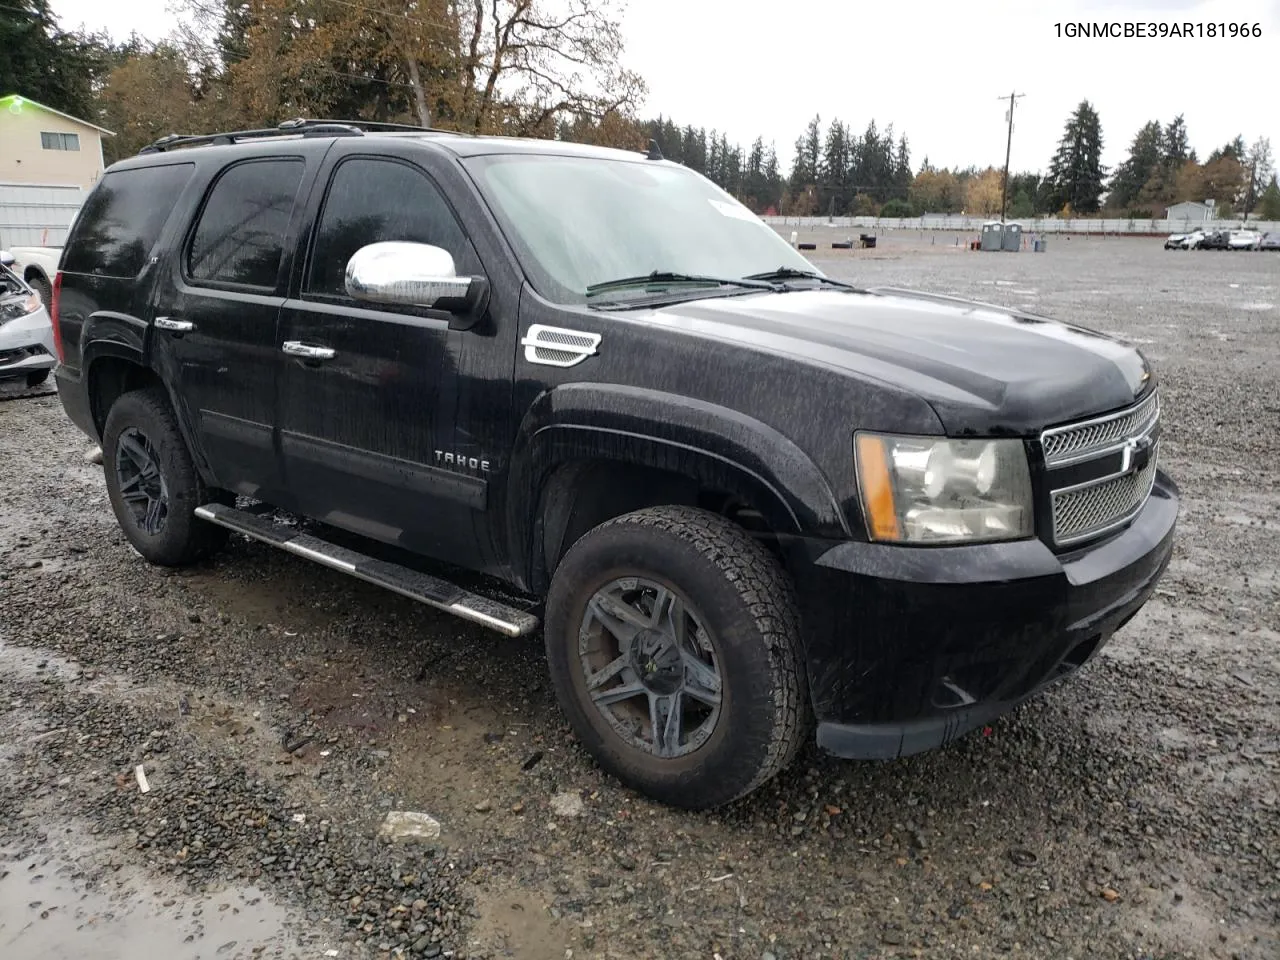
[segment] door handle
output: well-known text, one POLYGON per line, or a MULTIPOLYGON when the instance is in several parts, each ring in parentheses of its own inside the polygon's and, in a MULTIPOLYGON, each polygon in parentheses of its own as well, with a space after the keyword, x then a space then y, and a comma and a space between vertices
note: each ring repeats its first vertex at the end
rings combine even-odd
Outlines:
POLYGON ((298 341, 285 341, 282 346, 282 350, 285 354, 309 360, 330 360, 336 355, 334 349, 329 347, 308 345, 298 341))
POLYGON ((154 319, 154 324, 156 328, 176 333, 181 333, 190 332, 195 329, 194 323, 176 318, 167 316, 159 316, 154 319))

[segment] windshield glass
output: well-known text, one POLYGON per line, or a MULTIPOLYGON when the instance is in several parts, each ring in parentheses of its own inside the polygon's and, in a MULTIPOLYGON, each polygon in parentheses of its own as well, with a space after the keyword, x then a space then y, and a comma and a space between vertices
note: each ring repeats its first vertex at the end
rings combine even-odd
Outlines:
MULTIPOLYGON (((726 192, 687 168, 653 161, 523 154, 473 157, 466 162, 539 293, 555 303, 579 303, 646 295, 643 285, 588 297, 589 286, 658 272, 735 279, 788 267, 814 273, 816 269, 767 225, 726 192)), ((663 286, 681 292, 712 293, 715 289, 675 283, 663 286)))

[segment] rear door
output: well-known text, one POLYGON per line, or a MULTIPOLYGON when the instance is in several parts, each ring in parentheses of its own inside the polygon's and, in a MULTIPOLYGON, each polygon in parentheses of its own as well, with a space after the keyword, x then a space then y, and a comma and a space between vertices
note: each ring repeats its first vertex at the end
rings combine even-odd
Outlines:
POLYGON ((194 440, 218 486, 281 504, 285 495, 273 442, 277 381, 282 364, 275 333, 297 228, 297 200, 310 184, 306 158, 300 153, 245 157, 226 164, 211 181, 179 246, 172 252, 153 302, 155 354, 195 433, 194 440))
POLYGON ((467 566, 479 566, 488 525, 489 468, 496 445, 485 441, 507 416, 509 385, 499 405, 486 400, 481 411, 472 407, 481 394, 465 386, 473 377, 498 371, 504 385, 512 363, 511 342, 494 336, 492 327, 466 331, 450 330, 448 312, 374 305, 349 298, 343 280, 348 259, 365 244, 390 240, 413 241, 441 246, 453 255, 458 275, 483 275, 481 260, 437 181, 409 156, 372 155, 356 141, 339 141, 320 174, 324 191, 298 296, 286 303, 281 316, 279 349, 283 357, 278 425, 284 475, 302 513, 363 535, 467 566), (293 344, 316 350, 324 357, 309 359, 285 353, 293 344))

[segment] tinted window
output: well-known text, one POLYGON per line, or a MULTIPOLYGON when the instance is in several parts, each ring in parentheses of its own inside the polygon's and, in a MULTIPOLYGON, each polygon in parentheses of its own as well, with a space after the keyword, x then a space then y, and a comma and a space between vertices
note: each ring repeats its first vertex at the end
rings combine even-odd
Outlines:
POLYGON ((76 224, 67 245, 64 271, 130 278, 137 276, 146 262, 179 195, 194 169, 191 163, 133 169, 106 173, 76 216, 76 224))
POLYGON ((187 262, 188 274, 194 279, 270 288, 276 286, 284 239, 287 234, 295 197, 303 174, 303 161, 296 159, 243 162, 231 167, 216 182, 206 202, 190 246, 187 262))
POLYGON ((345 296, 345 271, 348 260, 360 247, 379 241, 414 241, 442 247, 453 255, 458 275, 473 275, 482 272, 477 259, 458 222, 433 183, 422 173, 399 162, 361 158, 344 161, 333 176, 323 208, 312 257, 308 292, 345 296))

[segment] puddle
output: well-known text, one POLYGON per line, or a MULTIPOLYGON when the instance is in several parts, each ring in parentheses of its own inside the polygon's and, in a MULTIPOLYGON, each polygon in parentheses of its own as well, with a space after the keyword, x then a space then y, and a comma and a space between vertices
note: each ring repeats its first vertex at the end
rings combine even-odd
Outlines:
POLYGON ((501 891, 483 891, 477 895, 477 909, 479 916, 471 943, 493 951, 495 955, 513 960, 562 960, 566 955, 566 933, 538 899, 527 891, 509 889, 501 891))
MULTIPOLYGON (((289 917, 254 888, 233 889, 201 898, 168 893, 114 873, 108 883, 115 891, 102 890, 73 858, 45 853, 10 859, 14 851, 0 851, 0 956, 36 960, 190 960, 239 960, 302 957, 301 948, 285 928, 289 917)), ((308 956, 321 955, 311 949, 308 956)))

